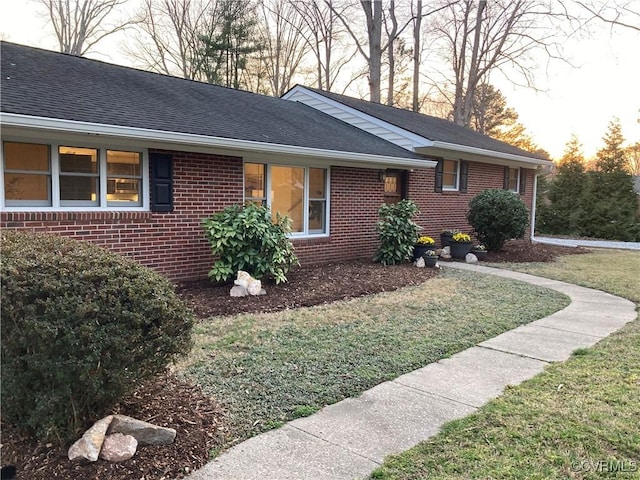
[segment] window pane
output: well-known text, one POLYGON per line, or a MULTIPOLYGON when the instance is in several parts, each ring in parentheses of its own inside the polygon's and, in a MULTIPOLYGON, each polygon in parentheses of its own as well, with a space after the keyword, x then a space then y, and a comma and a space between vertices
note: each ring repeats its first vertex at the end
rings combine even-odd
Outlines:
POLYGON ((271 207, 274 221, 277 213, 288 216, 292 221, 292 232, 302 232, 304 227, 303 217, 304 199, 304 169, 302 168, 273 166, 271 170, 271 207))
POLYGON ((141 176, 141 154, 138 152, 132 152, 107 150, 107 172, 109 176, 130 176, 137 177, 141 176))
POLYGON ((7 142, 4 142, 4 154, 5 170, 30 170, 44 172, 50 172, 49 161, 49 146, 47 145, 7 142))
POLYGON ((309 233, 325 233, 325 217, 326 219, 325 210, 326 202, 323 200, 314 200, 309 202, 309 233))
POLYGON ((245 177, 244 182, 245 198, 250 199, 261 199, 265 198, 265 170, 266 166, 262 164, 257 164, 245 163, 245 177))
POLYGON ((61 201, 74 201, 97 202, 97 200, 96 177, 82 176, 60 176, 60 197, 61 201))
POLYGON ((136 204, 140 204, 140 186, 141 180, 135 179, 115 179, 109 178, 107 182, 107 201, 109 202, 113 201, 118 202, 131 202, 136 204))
POLYGON ((60 172, 77 173, 85 173, 94 174, 98 172, 97 161, 97 150, 93 149, 70 147, 59 146, 60 172))
POLYGON ((310 190, 309 195, 310 198, 325 198, 326 178, 326 170, 317 168, 309 168, 309 186, 310 190))
POLYGON ((443 187, 452 188, 458 188, 457 180, 458 174, 458 162, 450 160, 444 160, 443 169, 443 187))
POLYGON ((513 191, 516 191, 518 186, 518 182, 519 170, 518 168, 510 168, 509 171, 509 189, 513 191))
POLYGON ((385 183, 384 188, 385 193, 398 193, 398 177, 394 175, 387 175, 385 179, 385 183))
POLYGON ((30 201, 49 201, 49 189, 50 175, 24 174, 15 174, 7 173, 5 176, 5 197, 7 201, 17 200, 30 201))

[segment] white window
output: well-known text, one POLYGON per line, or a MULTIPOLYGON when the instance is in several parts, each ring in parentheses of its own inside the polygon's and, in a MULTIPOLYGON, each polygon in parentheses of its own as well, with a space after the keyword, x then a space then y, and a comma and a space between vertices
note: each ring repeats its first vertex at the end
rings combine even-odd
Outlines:
POLYGON ((444 160, 443 163, 442 186, 443 190, 458 190, 459 186, 459 167, 460 169, 459 161, 453 160, 444 160))
POLYGON ((292 234, 301 236, 326 235, 328 231, 328 169, 302 166, 272 165, 252 163, 245 163, 244 182, 245 202, 253 202, 269 206, 275 221, 278 214, 289 217, 292 223, 292 234))
POLYGON ((519 192, 520 168, 508 168, 508 177, 506 180, 508 190, 514 192, 519 192))
POLYGON ((2 151, 4 206, 12 208, 19 207, 29 210, 45 208, 70 210, 83 209, 99 209, 115 207, 142 207, 145 203, 143 197, 143 184, 145 180, 144 156, 142 152, 92 147, 83 145, 44 144, 4 141, 2 151))

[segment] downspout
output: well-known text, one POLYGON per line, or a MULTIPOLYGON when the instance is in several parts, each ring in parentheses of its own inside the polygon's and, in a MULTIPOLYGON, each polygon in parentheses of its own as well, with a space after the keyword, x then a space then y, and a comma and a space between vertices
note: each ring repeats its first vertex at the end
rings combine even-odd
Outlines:
POLYGON ((537 183, 538 175, 537 170, 534 176, 533 189, 533 193, 531 215, 531 223, 530 240, 533 241, 534 239, 535 228, 536 222, 535 217, 536 219, 537 195, 537 183))

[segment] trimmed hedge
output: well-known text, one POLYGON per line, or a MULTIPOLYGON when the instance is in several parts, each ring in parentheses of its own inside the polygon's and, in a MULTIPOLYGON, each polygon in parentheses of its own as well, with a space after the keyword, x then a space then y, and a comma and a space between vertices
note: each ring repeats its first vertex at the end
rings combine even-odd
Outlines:
POLYGON ((2 235, 1 310, 2 413, 5 420, 41 438, 66 441, 77 435, 79 429, 105 415, 113 404, 143 381, 164 370, 170 362, 190 350, 193 316, 177 296, 170 282, 160 275, 130 260, 91 244, 57 236, 4 231, 2 235))

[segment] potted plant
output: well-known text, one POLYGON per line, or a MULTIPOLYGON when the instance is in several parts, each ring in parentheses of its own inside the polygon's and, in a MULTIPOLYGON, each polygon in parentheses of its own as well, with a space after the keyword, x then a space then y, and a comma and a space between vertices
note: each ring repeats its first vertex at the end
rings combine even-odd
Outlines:
POLYGON ((435 250, 427 250, 422 257, 424 259, 426 268, 427 267, 435 267, 437 263, 438 257, 438 256, 435 250))
POLYGON ((487 256, 487 251, 485 246, 481 244, 472 247, 471 253, 472 253, 476 256, 478 260, 482 260, 482 261, 486 260, 487 256))
POLYGON ((443 248, 447 246, 450 246, 452 238, 454 234, 459 233, 459 230, 455 229, 450 229, 448 230, 443 230, 440 235, 441 244, 441 248, 443 248))
POLYGON ((456 232, 452 237, 450 245, 450 251, 452 258, 460 259, 464 259, 467 254, 470 253, 473 245, 470 235, 460 232, 456 232))
POLYGON ((415 261, 420 257, 424 256, 425 252, 429 250, 435 250, 436 246, 435 245, 435 241, 432 237, 426 236, 420 236, 417 240, 414 245, 413 254, 413 261, 415 261))

